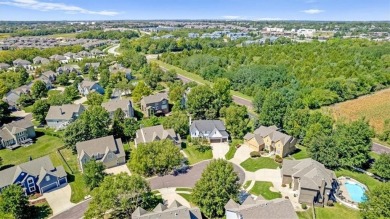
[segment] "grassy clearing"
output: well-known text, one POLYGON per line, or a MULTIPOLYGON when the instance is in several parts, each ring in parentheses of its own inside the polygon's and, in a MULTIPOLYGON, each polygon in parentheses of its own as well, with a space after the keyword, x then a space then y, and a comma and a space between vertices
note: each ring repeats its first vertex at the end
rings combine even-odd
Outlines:
POLYGON ((3 39, 11 37, 10 36, 10 34, 6 33, 1 33, 0 35, 0 39, 3 39))
POLYGON ((313 217, 312 210, 311 208, 305 211, 302 211, 296 212, 298 216, 299 219, 312 219, 313 217))
POLYGON ((251 183, 253 181, 249 180, 251 181, 246 181, 243 186, 244 189, 247 189, 251 183))
POLYGON ((338 203, 334 203, 336 204, 332 207, 328 207, 326 206, 323 208, 317 207, 319 208, 315 208, 317 218, 320 219, 328 219, 341 218, 356 219, 361 218, 359 213, 360 212, 346 207, 338 203))
POLYGON ((303 146, 299 145, 297 147, 297 151, 292 154, 291 156, 298 160, 308 158, 310 157, 307 152, 307 148, 303 146))
POLYGON ((61 37, 64 38, 75 38, 77 34, 78 33, 61 33, 63 34, 58 34, 48 35, 44 37, 57 38, 61 37))
POLYGON ((369 95, 363 96, 353 100, 351 100, 336 104, 330 107, 325 107, 324 110, 330 113, 336 120, 340 120, 353 121, 358 119, 364 117, 369 120, 370 125, 372 126, 377 133, 381 133, 383 130, 384 121, 387 119, 390 119, 390 103, 389 99, 390 93, 390 89, 385 89, 369 95))
POLYGON ((366 185, 370 191, 371 190, 373 189, 377 186, 381 184, 381 182, 363 173, 358 172, 344 169, 340 169, 335 171, 337 177, 343 176, 347 176, 352 178, 366 185))
POLYGON ((16 149, 12 151, 7 149, 0 150, 0 156, 3 160, 3 166, 10 165, 17 165, 29 161, 30 156, 34 159, 51 154, 51 153, 55 153, 57 149, 63 145, 63 141, 59 138, 54 136, 46 135, 42 132, 36 131, 38 137, 33 145, 31 145, 28 147, 21 147, 16 149))
POLYGON ((31 106, 24 107, 23 110, 27 113, 32 113, 33 107, 33 105, 29 105, 31 106))
MULTIPOLYGON (((177 74, 181 75, 194 81, 201 84, 204 84, 212 86, 213 84, 213 83, 204 79, 200 76, 196 74, 186 71, 180 68, 166 63, 159 60, 155 60, 151 61, 154 62, 158 64, 160 66, 166 69, 171 70, 175 70, 177 74)), ((251 101, 253 100, 253 97, 248 96, 237 91, 233 91, 232 89, 231 94, 251 101)))
POLYGON ((57 95, 55 94, 59 94, 62 92, 59 90, 49 90, 48 92, 48 96, 57 95))
POLYGON ((188 160, 190 164, 194 164, 204 160, 212 159, 213 155, 212 154, 212 149, 204 151, 206 152, 201 152, 196 149, 193 145, 189 144, 186 145, 188 146, 184 149, 183 149, 185 153, 188 157, 188 160))
POLYGON ((275 169, 280 166, 279 165, 279 164, 275 162, 272 158, 265 157, 262 157, 258 158, 249 158, 240 164, 245 170, 252 172, 254 172, 260 169, 275 169))
POLYGON ((177 187, 175 191, 178 192, 192 192, 192 188, 178 187, 178 189, 177 187))
POLYGON ((254 185, 250 191, 248 192, 257 196, 261 195, 263 197, 267 200, 270 200, 283 197, 282 196, 281 193, 277 192, 273 192, 269 189, 274 185, 270 182, 258 181, 256 181, 254 185))

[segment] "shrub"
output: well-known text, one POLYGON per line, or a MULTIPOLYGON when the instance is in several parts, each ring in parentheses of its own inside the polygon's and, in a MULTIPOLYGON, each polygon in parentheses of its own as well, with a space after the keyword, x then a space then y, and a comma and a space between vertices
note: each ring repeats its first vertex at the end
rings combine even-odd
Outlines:
POLYGON ((250 151, 250 156, 253 158, 261 157, 260 153, 257 151, 252 151, 251 153, 250 151))
POLYGON ((191 143, 192 141, 192 139, 190 135, 188 135, 187 138, 187 142, 191 143))
POLYGON ((281 163, 282 163, 283 159, 284 158, 282 158, 278 155, 276 155, 275 160, 276 162, 281 163))
POLYGON ((302 209, 307 209, 307 205, 304 203, 301 204, 302 209))
POLYGON ((327 202, 327 206, 334 206, 334 202, 332 200, 328 200, 327 202))
POLYGON ((211 150, 211 146, 202 144, 198 144, 200 145, 194 145, 194 147, 195 147, 197 151, 202 152, 202 153, 208 150, 211 150))
POLYGON ((286 187, 286 184, 282 184, 282 187, 286 187))

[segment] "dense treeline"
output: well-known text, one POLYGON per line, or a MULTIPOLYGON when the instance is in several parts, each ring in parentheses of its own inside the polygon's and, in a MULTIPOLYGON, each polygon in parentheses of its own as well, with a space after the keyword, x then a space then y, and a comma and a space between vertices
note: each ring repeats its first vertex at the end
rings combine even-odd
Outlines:
POLYGON ((141 52, 147 54, 157 54, 165 52, 176 52, 186 50, 206 50, 210 48, 220 48, 228 46, 235 46, 237 42, 224 42, 223 39, 216 40, 206 39, 196 38, 198 39, 190 39, 182 38, 176 39, 172 38, 164 39, 153 39, 149 37, 143 37, 136 40, 128 41, 121 40, 121 48, 134 50, 137 52, 141 52))
POLYGON ((38 29, 34 29, 26 30, 28 29, 18 30, 11 34, 11 36, 41 36, 57 34, 70 33, 74 33, 77 31, 76 28, 72 27, 68 27, 64 28, 59 28, 61 29, 55 28, 48 28, 38 29))
POLYGON ((221 77, 229 78, 232 83, 232 88, 251 96, 261 95, 266 96, 272 91, 278 90, 290 101, 301 97, 304 105, 310 108, 317 108, 323 105, 327 105, 364 95, 390 85, 390 43, 380 43, 363 40, 341 40, 335 39, 324 43, 319 42, 281 45, 253 46, 242 48, 228 48, 187 51, 175 54, 169 53, 162 55, 161 60, 198 74, 209 80, 221 77))
POLYGON ((55 47, 44 49, 30 48, 26 49, 8 50, 0 51, 0 63, 5 63, 12 64, 13 61, 19 58, 24 59, 25 59, 32 62, 33 58, 37 56, 42 56, 40 57, 48 58, 52 55, 57 54, 63 54, 67 52, 72 52, 76 53, 83 50, 81 46, 80 45, 77 45, 73 46, 69 46, 55 47))
POLYGON ((123 38, 130 39, 134 38, 139 37, 139 36, 138 32, 132 31, 122 31, 124 32, 116 31, 107 31, 98 30, 94 31, 87 31, 76 35, 76 38, 93 39, 105 39, 118 40, 123 38))

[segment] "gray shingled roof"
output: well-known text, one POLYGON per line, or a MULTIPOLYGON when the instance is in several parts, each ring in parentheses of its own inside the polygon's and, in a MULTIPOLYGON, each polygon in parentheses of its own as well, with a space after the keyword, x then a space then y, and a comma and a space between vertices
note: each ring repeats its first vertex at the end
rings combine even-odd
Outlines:
POLYGON ((82 157, 82 152, 86 154, 90 157, 92 157, 92 155, 97 155, 98 153, 102 155, 106 154, 107 150, 107 147, 110 151, 114 152, 118 157, 126 156, 124 151, 122 142, 120 138, 116 139, 114 139, 113 134, 109 136, 103 137, 86 141, 76 143, 76 148, 78 155, 79 158, 82 157))
POLYGON ((58 106, 50 106, 49 110, 46 117, 46 120, 52 120, 50 119, 61 120, 70 120, 73 116, 73 114, 79 112, 81 108, 82 109, 85 109, 83 105, 79 104, 64 104, 66 105, 58 106))
MULTIPOLYGON (((262 142, 259 137, 263 138, 267 136, 269 136, 270 137, 272 142, 276 142, 280 140, 284 146, 287 142, 292 141, 295 139, 292 137, 277 130, 279 129, 275 126, 269 126, 271 127, 264 126, 260 126, 259 128, 254 131, 254 136, 258 142, 262 142)), ((249 137, 249 135, 247 136, 246 134, 246 137, 249 137)), ((248 140, 250 139, 245 139, 248 140)))
POLYGON ((283 160, 283 165, 281 170, 283 175, 291 176, 300 178, 300 187, 305 188, 318 190, 322 184, 322 180, 325 180, 327 187, 331 188, 331 184, 334 178, 336 177, 333 171, 326 169, 324 165, 310 158, 299 160, 283 160))
POLYGON ((191 124, 191 129, 195 129, 194 128, 201 132, 210 132, 216 129, 222 133, 222 132, 226 134, 226 128, 224 124, 221 120, 193 120, 191 124))
POLYGON ((43 156, 45 157, 38 158, 16 166, 11 167, 7 169, 0 171, 0 188, 13 184, 15 179, 18 177, 21 172, 25 172, 31 175, 36 177, 41 176, 40 175, 42 168, 48 173, 57 177, 61 178, 66 176, 66 172, 64 170, 62 166, 55 168, 54 167, 49 157, 50 156, 43 156))
POLYGON ((180 138, 173 129, 169 129, 165 130, 162 125, 158 125, 156 126, 148 127, 137 130, 137 137, 135 140, 136 144, 154 142, 152 141, 159 140, 163 140, 169 138, 169 137, 174 139, 175 140, 179 142, 180 138))
POLYGON ((225 205, 225 209, 228 211, 234 212, 241 216, 242 219, 251 219, 264 218, 285 219, 299 219, 290 201, 286 199, 275 199, 270 201, 266 200, 258 200, 260 199, 255 200, 249 195, 242 205, 240 205, 231 200, 225 205))
POLYGON ((80 84, 80 85, 82 88, 86 88, 90 89, 91 87, 97 83, 97 82, 87 80, 83 80, 80 84))
POLYGON ((181 219, 201 219, 202 217, 199 208, 190 208, 183 206, 178 202, 176 200, 167 208, 166 206, 159 204, 156 207, 152 212, 148 212, 145 210, 139 207, 132 213, 132 219, 170 219, 174 218, 181 219))
POLYGON ((119 108, 123 110, 128 110, 128 106, 130 104, 131 106, 131 102, 129 100, 121 99, 117 99, 115 100, 111 100, 108 102, 102 103, 102 107, 106 109, 108 112, 112 112, 119 108))
POLYGON ((167 99, 168 101, 168 94, 165 92, 160 92, 162 93, 158 93, 153 95, 147 96, 142 98, 141 103, 146 104, 154 103, 162 101, 163 99, 167 99))

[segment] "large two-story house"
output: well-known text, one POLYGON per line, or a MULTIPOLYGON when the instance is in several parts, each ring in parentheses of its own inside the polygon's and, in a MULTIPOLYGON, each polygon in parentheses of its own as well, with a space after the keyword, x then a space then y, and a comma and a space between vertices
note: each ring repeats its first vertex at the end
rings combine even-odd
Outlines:
POLYGON ((54 167, 48 155, 44 157, 38 158, 19 165, 14 166, 0 171, 0 192, 6 187, 15 184, 20 185, 23 189, 26 195, 37 193, 43 193, 58 187, 62 185, 67 184, 67 175, 63 167, 63 166, 54 167))
POLYGON ((108 136, 81 142, 76 143, 77 157, 81 171, 83 171, 84 164, 88 162, 89 160, 93 159, 98 162, 102 162, 105 168, 116 167, 114 166, 120 165, 125 163, 125 154, 122 142, 120 138, 116 139, 112 136, 108 136))
POLYGON ((285 157, 296 149, 295 146, 297 142, 297 139, 293 137, 278 131, 278 128, 274 126, 266 127, 268 126, 261 126, 253 132, 255 133, 249 133, 244 136, 244 143, 248 146, 255 151, 260 151, 264 149, 281 157, 285 157))
POLYGON ((116 100, 111 100, 108 102, 102 103, 102 107, 108 112, 111 119, 113 118, 114 114, 114 113, 117 109, 121 109, 125 115, 125 118, 129 118, 134 117, 134 109, 133 109, 131 101, 123 99, 114 99, 116 100))
POLYGON ((24 145, 28 145, 32 143, 32 139, 36 137, 34 126, 29 118, 25 118, 6 124, 1 128, 0 133, 0 148, 4 148, 13 149, 24 145))
POLYGON ((81 113, 85 111, 85 107, 83 105, 79 104, 64 104, 66 105, 58 106, 50 106, 49 110, 45 119, 47 124, 50 128, 61 129, 65 128, 66 126, 78 118, 81 114, 81 113))
POLYGON ((180 145, 181 141, 181 140, 180 136, 176 134, 176 132, 172 129, 164 129, 162 125, 158 125, 156 126, 148 127, 137 130, 136 135, 135 142, 135 146, 136 148, 138 144, 145 143, 149 143, 155 141, 163 140, 168 139, 172 140, 176 145, 180 145))
POLYGON ((326 169, 324 165, 310 158, 306 159, 298 160, 291 160, 283 159, 283 165, 281 170, 282 178, 282 184, 291 185, 292 190, 297 192, 299 203, 322 205, 326 204, 329 199, 335 201, 335 194, 339 187, 336 176, 334 172, 328 169, 326 169))
POLYGON ((24 94, 28 95, 30 94, 31 86, 34 84, 30 82, 29 84, 19 87, 8 92, 3 98, 3 100, 9 104, 10 108, 14 109, 18 108, 18 101, 21 95, 24 94))
POLYGON ((196 207, 192 208, 189 208, 184 206, 175 200, 174 200, 169 207, 166 206, 160 203, 152 210, 154 211, 149 212, 144 209, 140 207, 139 207, 132 213, 131 218, 132 219, 174 219, 172 218, 181 219, 202 219, 202 215, 200 209, 196 207))
POLYGON ((170 112, 168 99, 168 95, 166 92, 163 92, 144 97, 140 100, 141 109, 144 113, 146 117, 149 117, 153 115, 160 114, 166 114, 170 112))
POLYGON ((191 138, 197 138, 204 139, 210 142, 211 143, 224 142, 228 142, 229 136, 229 135, 226 130, 226 128, 224 124, 221 120, 194 120, 190 125, 190 132, 191 138))
POLYGON ((86 96, 90 93, 92 92, 96 92, 100 94, 104 94, 104 90, 103 87, 100 86, 98 82, 91 81, 85 80, 78 84, 78 88, 79 92, 82 96, 86 96))

